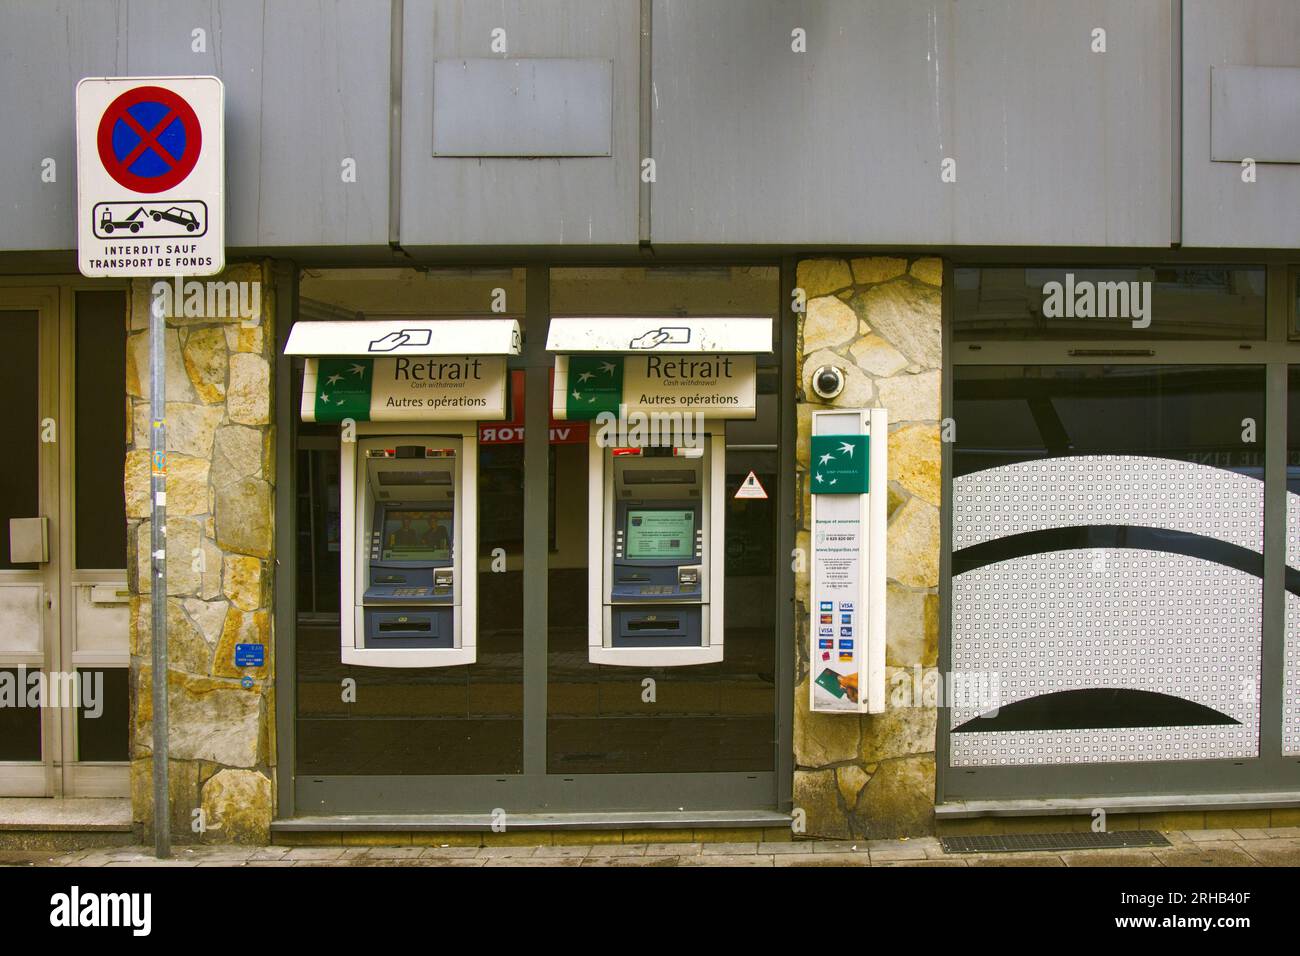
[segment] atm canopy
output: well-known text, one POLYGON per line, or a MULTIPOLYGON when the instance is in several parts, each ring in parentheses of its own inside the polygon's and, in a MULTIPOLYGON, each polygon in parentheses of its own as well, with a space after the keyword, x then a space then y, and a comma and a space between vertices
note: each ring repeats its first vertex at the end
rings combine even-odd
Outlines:
POLYGON ((559 317, 551 320, 546 346, 548 351, 566 354, 616 353, 633 354, 645 352, 664 353, 745 354, 768 353, 772 352, 772 319, 768 317, 599 317, 559 317))
POLYGON ((436 319, 411 317, 406 318, 359 321, 302 321, 295 323, 290 331, 284 354, 317 357, 384 357, 405 355, 452 356, 479 355, 514 355, 520 352, 520 328, 517 320, 500 318, 466 319, 436 319))

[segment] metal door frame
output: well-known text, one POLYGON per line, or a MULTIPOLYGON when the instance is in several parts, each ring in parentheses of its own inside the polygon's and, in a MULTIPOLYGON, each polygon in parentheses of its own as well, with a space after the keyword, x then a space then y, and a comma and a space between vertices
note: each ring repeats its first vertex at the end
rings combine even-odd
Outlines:
MULTIPOLYGON (((38 515, 49 516, 50 560, 35 571, 2 570, 0 579, 17 584, 38 584, 41 589, 42 652, 38 661, 34 655, 4 655, 3 663, 53 671, 61 668, 58 616, 52 610, 52 601, 61 600, 59 577, 60 557, 59 444, 39 442, 37 462, 38 515)), ((28 427, 39 428, 40 421, 50 416, 58 422, 58 388, 60 313, 59 288, 49 285, 12 287, 7 283, 0 287, 0 312, 19 311, 37 313, 37 420, 28 427)), ((55 709, 41 708, 41 760, 37 762, 0 761, 0 793, 13 796, 61 796, 63 792, 62 765, 62 724, 55 709)))
MULTIPOLYGON (((40 442, 39 513, 49 517, 50 559, 38 572, 0 572, 40 583, 43 590, 43 665, 47 671, 62 671, 74 664, 76 623, 75 588, 93 583, 126 586, 126 569, 79 569, 75 567, 75 317, 76 292, 126 290, 126 282, 86 279, 76 276, 31 276, 0 279, 0 310, 37 311, 39 319, 39 416, 55 420, 55 442, 40 442)), ((14 785, 0 785, 6 792, 26 796, 127 796, 129 792, 129 762, 76 762, 76 708, 45 708, 42 714, 42 760, 38 763, 0 762, 0 777, 7 777, 14 785)), ((76 664, 129 667, 129 634, 122 654, 83 656, 76 664)), ((129 316, 121 316, 124 331, 129 316)))

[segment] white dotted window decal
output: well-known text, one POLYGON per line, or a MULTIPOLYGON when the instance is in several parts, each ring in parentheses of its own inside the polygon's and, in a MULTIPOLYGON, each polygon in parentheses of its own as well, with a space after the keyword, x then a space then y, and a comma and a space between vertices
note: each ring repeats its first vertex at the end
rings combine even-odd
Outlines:
MULTIPOLYGON (((1220 725, 953 733, 949 739, 952 766, 1055 764, 1256 757, 1259 729, 1259 676, 1262 582, 1254 575, 1190 556, 1132 549, 1104 549, 1104 571, 1096 570, 1095 549, 1076 549, 1016 558, 967 571, 953 579, 953 672, 998 675, 1001 707, 1061 690, 1120 688, 1164 694, 1207 707, 1240 722, 1220 725), (1008 614, 1005 605, 1024 602, 1024 609, 1008 614)), ((954 728, 978 716, 982 709, 955 703, 951 715, 954 728)))
MULTIPOLYGON (((953 479, 953 550, 958 549, 1025 532, 1080 525, 1123 524, 1172 529, 1220 539, 1257 552, 1262 551, 1263 481, 1207 465, 1144 456, 1069 456, 1017 463, 978 471, 953 479), (1063 489, 1082 489, 1071 494, 1063 489)), ((1299 516, 1292 521, 1290 538, 1293 545, 1300 531, 1299 516)))

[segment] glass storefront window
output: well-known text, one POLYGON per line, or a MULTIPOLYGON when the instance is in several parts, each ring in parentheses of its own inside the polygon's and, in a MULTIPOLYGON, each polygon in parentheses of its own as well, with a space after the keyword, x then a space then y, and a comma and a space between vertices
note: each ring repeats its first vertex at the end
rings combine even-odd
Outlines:
MULTIPOLYGON (((516 774, 523 771, 523 730, 522 509, 518 507, 524 488, 523 444, 480 443, 478 463, 484 493, 479 496, 477 659, 474 665, 432 668, 347 667, 340 662, 339 593, 339 426, 298 421, 295 465, 297 544, 297 771, 305 775, 391 775, 516 774), (492 571, 492 553, 499 548, 508 555, 505 572, 492 571), (344 679, 355 680, 355 700, 345 693, 344 679)), ((523 319, 524 269, 467 270, 359 269, 308 271, 301 276, 299 318, 312 320, 479 315, 523 319), (493 312, 496 302, 507 311, 493 312)), ((297 361, 293 386, 295 399, 301 394, 302 361, 297 361)))
POLYGON ((76 360, 75 391, 75 558, 77 568, 114 569, 125 567, 127 550, 125 502, 116 484, 104 481, 102 476, 120 471, 125 465, 125 403, 104 401, 104 396, 125 394, 126 332, 121 318, 127 309, 123 292, 76 292, 75 356, 76 360))
POLYGON ((970 365, 954 368, 953 415, 959 426, 952 461, 952 658, 954 672, 982 674, 997 691, 994 707, 956 706, 951 710, 951 762, 956 768, 1253 757, 1258 753, 1260 724, 1265 433, 1265 367, 1258 365, 970 365))
MULTIPOLYGON (((557 525, 557 546, 549 561, 547 768, 551 774, 739 772, 774 770, 776 749, 777 548, 779 396, 776 353, 758 357, 758 418, 726 423, 725 506, 725 657, 720 663, 675 667, 634 667, 593 664, 588 658, 587 611, 587 527, 589 446, 587 442, 552 445, 556 466, 551 514, 557 525), (735 499, 735 494, 751 469, 767 491, 768 499, 735 499)), ((552 315, 776 315, 780 275, 775 267, 718 267, 714 268, 559 268, 551 271, 552 315)))

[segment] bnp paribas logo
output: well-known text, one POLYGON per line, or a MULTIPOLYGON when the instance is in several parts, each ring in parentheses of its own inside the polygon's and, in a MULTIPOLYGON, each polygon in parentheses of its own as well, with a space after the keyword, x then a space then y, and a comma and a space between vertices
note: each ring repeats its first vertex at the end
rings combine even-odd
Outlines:
POLYGON ((1152 314, 1152 281, 1104 281, 1076 280, 1075 273, 1067 273, 1064 282, 1050 281, 1042 286, 1043 299, 1042 313, 1045 318, 1068 318, 1129 319, 1133 328, 1144 329, 1150 327, 1152 314))

